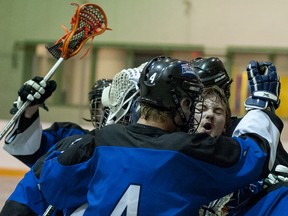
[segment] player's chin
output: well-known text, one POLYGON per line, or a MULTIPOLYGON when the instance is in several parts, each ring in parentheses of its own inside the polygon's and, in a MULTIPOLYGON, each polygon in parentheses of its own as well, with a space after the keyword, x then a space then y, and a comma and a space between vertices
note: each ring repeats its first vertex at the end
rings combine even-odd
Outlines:
POLYGON ((199 133, 205 133, 211 136, 212 130, 208 130, 203 127, 200 128, 196 131, 199 133))

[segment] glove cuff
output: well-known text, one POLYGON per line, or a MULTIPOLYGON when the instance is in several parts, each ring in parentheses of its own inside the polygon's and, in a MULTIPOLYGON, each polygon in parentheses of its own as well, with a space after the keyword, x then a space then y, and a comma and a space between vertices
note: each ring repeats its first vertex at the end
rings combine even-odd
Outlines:
POLYGON ((264 91, 256 91, 252 93, 252 97, 255 98, 257 98, 267 100, 274 102, 277 102, 278 101, 278 97, 274 94, 270 92, 264 91))
POLYGON ((250 96, 250 97, 245 100, 244 105, 246 110, 248 111, 254 109, 259 109, 263 110, 267 109, 267 108, 269 104, 270 103, 266 100, 259 99, 255 99, 250 96))

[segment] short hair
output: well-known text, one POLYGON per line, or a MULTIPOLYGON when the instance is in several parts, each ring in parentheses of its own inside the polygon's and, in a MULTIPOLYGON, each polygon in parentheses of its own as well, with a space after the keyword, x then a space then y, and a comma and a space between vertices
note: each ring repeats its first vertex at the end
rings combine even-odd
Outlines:
POLYGON ((219 87, 215 85, 210 87, 205 87, 203 91, 202 96, 203 100, 205 100, 207 98, 217 97, 215 98, 215 102, 220 102, 226 109, 226 121, 225 125, 227 126, 230 120, 231 116, 231 111, 229 103, 227 98, 222 88, 219 87))
POLYGON ((160 108, 155 106, 151 106, 151 105, 144 102, 141 102, 140 110, 141 116, 144 116, 144 119, 147 120, 159 121, 163 123, 164 122, 168 120, 166 119, 172 119, 173 117, 172 112, 168 110, 160 108))

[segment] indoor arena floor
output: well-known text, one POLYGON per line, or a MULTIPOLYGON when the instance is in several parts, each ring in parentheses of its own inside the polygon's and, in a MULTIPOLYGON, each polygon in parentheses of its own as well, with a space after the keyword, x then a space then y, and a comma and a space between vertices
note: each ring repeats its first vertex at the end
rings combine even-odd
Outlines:
POLYGON ((0 178, 0 208, 1 210, 5 202, 9 196, 13 191, 15 187, 22 177, 14 176, 5 176, 1 175, 0 178))

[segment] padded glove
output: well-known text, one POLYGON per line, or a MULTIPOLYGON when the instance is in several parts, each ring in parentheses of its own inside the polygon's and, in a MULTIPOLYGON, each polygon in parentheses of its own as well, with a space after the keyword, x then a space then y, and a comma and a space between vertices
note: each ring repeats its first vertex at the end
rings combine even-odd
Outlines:
POLYGON ((57 85, 55 81, 51 80, 47 82, 41 77, 37 76, 32 79, 25 82, 23 86, 18 90, 18 100, 13 103, 13 107, 10 111, 11 114, 15 114, 19 108, 23 105, 23 103, 27 101, 27 100, 31 102, 30 106, 35 105, 39 105, 45 108, 46 107, 44 103, 46 99, 52 95, 52 94, 56 89, 57 85))
POLYGON ((247 71, 248 79, 252 96, 246 99, 245 106, 246 110, 255 109, 267 109, 268 106, 273 109, 277 109, 280 105, 280 101, 279 97, 281 84, 280 83, 278 74, 277 74, 275 66, 270 62, 264 62, 250 61, 247 67, 247 71))

